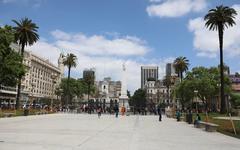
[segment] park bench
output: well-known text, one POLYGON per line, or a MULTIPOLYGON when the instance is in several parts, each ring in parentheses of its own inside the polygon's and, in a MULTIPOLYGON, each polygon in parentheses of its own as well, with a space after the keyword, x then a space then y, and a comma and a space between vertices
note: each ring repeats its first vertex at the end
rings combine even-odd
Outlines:
POLYGON ((194 127, 199 128, 205 128, 205 131, 211 132, 215 132, 217 129, 217 128, 219 125, 213 123, 201 121, 200 121, 194 125, 196 126, 194 127))

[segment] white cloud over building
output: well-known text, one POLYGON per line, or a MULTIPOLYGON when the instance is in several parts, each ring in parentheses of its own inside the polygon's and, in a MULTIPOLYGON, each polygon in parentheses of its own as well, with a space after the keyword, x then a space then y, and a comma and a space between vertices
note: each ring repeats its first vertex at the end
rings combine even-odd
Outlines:
POLYGON ((179 17, 187 14, 193 12, 198 12, 202 11, 207 8, 207 5, 206 0, 162 0, 158 2, 158 0, 150 0, 148 1, 152 2, 146 9, 147 12, 149 16, 154 17, 154 16, 159 17, 170 17, 174 18, 175 17, 179 17))

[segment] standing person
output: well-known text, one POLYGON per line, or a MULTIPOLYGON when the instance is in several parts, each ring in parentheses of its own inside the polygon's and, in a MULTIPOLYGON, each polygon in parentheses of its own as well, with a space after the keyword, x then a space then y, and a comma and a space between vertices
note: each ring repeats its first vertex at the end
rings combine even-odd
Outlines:
POLYGON ((115 113, 115 117, 118 118, 119 109, 117 104, 114 109, 115 113))
POLYGON ((177 110, 176 115, 177 121, 180 121, 180 117, 181 115, 179 110, 177 110))
POLYGON ((99 106, 97 110, 98 116, 99 119, 101 116, 102 108, 99 106))
POLYGON ((158 110, 159 120, 159 121, 163 121, 162 120, 161 108, 159 106, 157 112, 158 110))

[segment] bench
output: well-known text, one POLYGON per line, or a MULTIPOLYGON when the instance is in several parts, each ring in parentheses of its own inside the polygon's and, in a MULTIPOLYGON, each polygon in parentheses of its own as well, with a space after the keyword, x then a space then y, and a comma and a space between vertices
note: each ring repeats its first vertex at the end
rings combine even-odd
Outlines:
POLYGON ((15 115, 15 113, 3 113, 3 116, 6 117, 11 117, 15 115))
POLYGON ((197 121, 199 122, 194 125, 196 128, 205 128, 205 131, 211 132, 215 132, 217 129, 217 128, 219 125, 213 123, 201 121, 197 121))

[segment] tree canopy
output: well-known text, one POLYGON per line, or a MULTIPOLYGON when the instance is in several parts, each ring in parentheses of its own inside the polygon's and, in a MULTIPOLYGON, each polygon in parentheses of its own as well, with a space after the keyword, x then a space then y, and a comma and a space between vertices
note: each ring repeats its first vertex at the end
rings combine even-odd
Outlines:
POLYGON ((1 28, 0 29, 0 72, 0 85, 11 86, 15 86, 17 83, 19 77, 25 74, 25 68, 24 65, 20 62, 22 62, 22 57, 14 50, 9 46, 14 42, 14 32, 10 26, 6 26, 1 28))
POLYGON ((139 108, 146 107, 146 91, 141 89, 139 89, 135 91, 133 96, 131 97, 129 102, 131 106, 133 106, 139 108))

